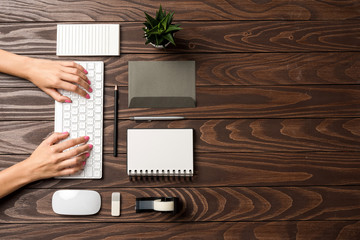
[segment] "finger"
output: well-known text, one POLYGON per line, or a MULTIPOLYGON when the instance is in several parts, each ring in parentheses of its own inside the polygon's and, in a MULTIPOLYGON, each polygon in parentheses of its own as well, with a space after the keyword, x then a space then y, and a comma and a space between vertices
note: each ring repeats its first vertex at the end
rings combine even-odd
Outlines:
POLYGON ((56 132, 52 134, 44 141, 48 144, 51 145, 53 145, 57 143, 62 140, 66 139, 69 135, 69 133, 68 132, 58 133, 60 132, 56 132))
POLYGON ((93 147, 93 145, 91 144, 86 144, 74 148, 68 151, 63 152, 61 156, 60 155, 60 159, 68 159, 76 156, 81 154, 85 152, 89 152, 93 147))
POLYGON ((72 175, 78 172, 83 169, 83 168, 85 164, 85 162, 82 163, 77 165, 73 167, 63 169, 59 171, 56 175, 59 176, 65 176, 72 175))
POLYGON ((45 89, 44 91, 55 100, 59 102, 64 103, 62 102, 70 103, 72 102, 70 98, 67 97, 62 95, 55 89, 45 89))
POLYGON ((86 74, 88 73, 86 69, 84 69, 81 65, 74 62, 68 61, 59 61, 59 62, 62 66, 69 67, 77 68, 78 69, 86 74))
POLYGON ((90 98, 89 94, 78 86, 67 82, 65 81, 61 81, 59 85, 60 85, 59 88, 76 93, 88 99, 90 98))
POLYGON ((62 170, 68 168, 72 168, 80 166, 81 168, 84 164, 84 163, 90 154, 89 153, 85 153, 83 154, 82 154, 73 158, 68 159, 61 162, 60 162, 58 166, 58 170, 62 170))
POLYGON ((87 136, 83 137, 80 137, 72 139, 70 139, 66 141, 60 143, 56 145, 56 150, 57 148, 58 152, 62 152, 67 149, 75 146, 81 144, 86 143, 89 139, 89 137, 87 136))
POLYGON ((81 70, 77 68, 66 67, 62 67, 62 69, 61 69, 63 72, 77 76, 79 76, 84 82, 89 83, 88 78, 85 73, 81 70))
MULTIPOLYGON (((79 75, 69 73, 65 72, 62 72, 60 75, 61 79, 72 83, 75 83, 81 86, 85 89, 90 92, 92 92, 92 90, 87 80, 82 79, 79 75)), ((75 71, 77 71, 76 69, 75 71)))

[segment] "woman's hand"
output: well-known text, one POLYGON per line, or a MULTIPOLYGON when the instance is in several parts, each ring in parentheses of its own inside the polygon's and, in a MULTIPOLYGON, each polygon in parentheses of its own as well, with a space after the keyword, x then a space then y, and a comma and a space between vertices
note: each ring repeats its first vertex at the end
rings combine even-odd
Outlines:
POLYGON ((90 86, 90 82, 86 76, 87 72, 82 66, 74 62, 62 61, 55 61, 31 58, 28 58, 26 66, 27 69, 26 78, 32 82, 50 96, 59 102, 66 102, 70 103, 71 99, 67 97, 60 94, 56 89, 62 89, 76 93, 85 98, 90 98, 89 94, 82 89, 85 89, 89 92, 93 92, 90 86))
POLYGON ((73 174, 77 172, 83 168, 93 146, 90 144, 85 144, 90 140, 88 136, 68 140, 61 142, 59 141, 66 139, 70 134, 66 132, 64 133, 54 133, 42 142, 32 154, 29 158, 10 167, 4 170, 0 171, 0 198, 1 198, 29 183, 35 181, 42 179, 58 176, 73 174))
POLYGON ((32 181, 58 176, 73 174, 83 169, 86 160, 90 155, 89 151, 94 147, 90 144, 85 144, 90 140, 88 136, 68 140, 61 142, 59 141, 66 139, 70 134, 66 132, 64 133, 54 133, 40 144, 28 159, 24 160, 24 162, 31 170, 32 181), (70 148, 73 149, 66 150, 70 148))
POLYGON ((76 93, 86 98, 90 97, 86 91, 91 92, 90 82, 86 76, 87 72, 82 66, 73 62, 65 61, 57 61, 38 59, 14 54, 0 49, 0 72, 6 73, 12 75, 27 79, 32 82, 46 93, 52 97, 57 101, 62 102, 71 102, 71 99, 60 94, 56 89, 62 89, 76 93))

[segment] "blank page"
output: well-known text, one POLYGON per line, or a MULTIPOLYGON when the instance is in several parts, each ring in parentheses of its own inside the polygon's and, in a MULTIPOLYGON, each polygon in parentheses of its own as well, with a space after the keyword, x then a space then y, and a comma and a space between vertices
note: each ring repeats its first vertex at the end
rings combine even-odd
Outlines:
POLYGON ((168 175, 193 176, 193 129, 128 129, 127 134, 127 170, 129 176, 136 175, 168 175))

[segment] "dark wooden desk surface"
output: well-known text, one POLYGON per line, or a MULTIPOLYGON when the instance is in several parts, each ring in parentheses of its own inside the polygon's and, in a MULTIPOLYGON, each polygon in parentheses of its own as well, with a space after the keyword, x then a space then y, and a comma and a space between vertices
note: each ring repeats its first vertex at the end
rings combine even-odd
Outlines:
MULTIPOLYGON (((141 28, 144 17, 143 11, 154 13, 160 1, 143 0, 139 1, 74 1, 0 0, 0 48, 16 53, 40 58, 78 60, 100 60, 105 62, 104 176, 102 180, 45 180, 31 184, 0 200, 0 239, 102 239, 141 238, 164 239, 222 239, 360 239, 360 5, 358 0, 341 1, 301 0, 287 1, 255 0, 251 1, 199 0, 161 1, 164 8, 175 12, 175 21, 185 28, 176 34, 177 47, 163 51, 144 45, 141 28), (192 181, 164 179, 160 181, 144 180, 130 182, 126 174, 126 128, 193 128, 195 132, 195 175, 192 181), (127 64, 129 60, 196 60, 197 107, 186 109, 127 109, 127 64), (121 23, 121 57, 80 57, 68 58, 56 56, 56 23, 121 23), (51 196, 56 190, 65 188, 98 190, 103 200, 101 213, 88 217, 61 217, 51 211, 51 196), (184 204, 177 216, 158 213, 135 214, 135 197, 177 195, 184 204), (112 87, 115 83, 120 85, 119 136, 119 158, 112 157, 112 132, 113 100, 112 87), (136 123, 125 118, 144 115, 184 115, 187 120, 167 122, 136 123), (115 190, 122 193, 121 217, 110 217, 110 197, 115 190)), ((54 101, 28 81, 0 73, 0 169, 6 168, 26 158, 53 129, 54 101)))

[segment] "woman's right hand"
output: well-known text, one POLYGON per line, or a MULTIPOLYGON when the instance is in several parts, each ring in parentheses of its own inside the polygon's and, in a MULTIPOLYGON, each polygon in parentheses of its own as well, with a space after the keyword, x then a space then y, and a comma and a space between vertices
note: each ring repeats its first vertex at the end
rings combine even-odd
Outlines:
POLYGON ((86 160, 89 156, 93 145, 87 143, 89 139, 88 136, 71 139, 61 142, 59 141, 66 139, 69 135, 68 131, 64 133, 54 133, 42 142, 31 155, 28 159, 24 160, 24 163, 30 168, 31 172, 32 181, 53 177, 73 174, 83 169, 86 160), (70 148, 73 149, 66 150, 70 148))

